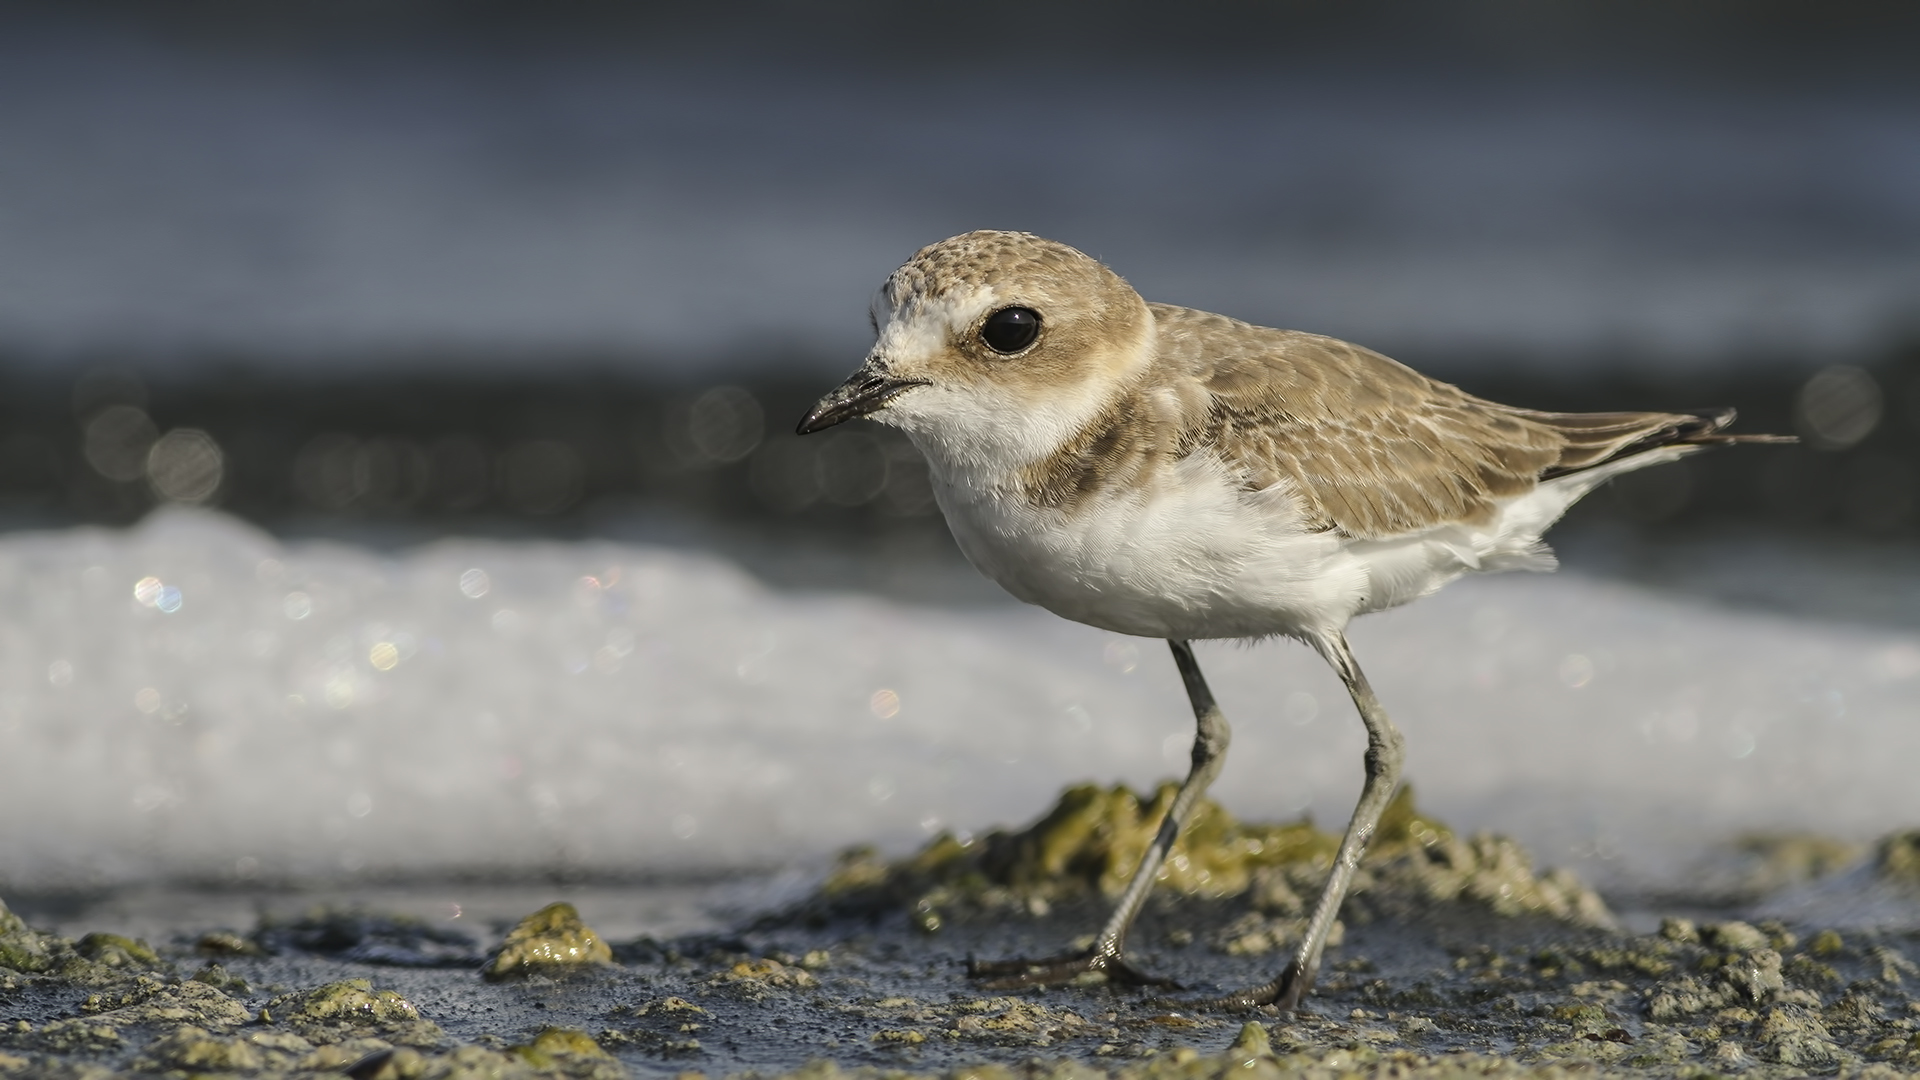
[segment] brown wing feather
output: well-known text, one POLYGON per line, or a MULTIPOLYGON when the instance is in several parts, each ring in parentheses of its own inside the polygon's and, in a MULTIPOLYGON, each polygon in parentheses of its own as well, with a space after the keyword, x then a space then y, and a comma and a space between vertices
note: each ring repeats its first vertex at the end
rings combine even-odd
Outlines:
POLYGON ((1264 488, 1284 479, 1298 492, 1316 523, 1360 540, 1402 535, 1453 522, 1482 523, 1491 520, 1499 500, 1530 491, 1539 481, 1668 443, 1712 443, 1742 438, 1717 434, 1732 418, 1731 410, 1716 414, 1630 413, 1560 414, 1519 409, 1484 401, 1364 348, 1330 338, 1290 331, 1265 330, 1203 312, 1153 305, 1162 333, 1162 360, 1202 384, 1210 398, 1193 440, 1210 444, 1243 474, 1250 488, 1264 488))

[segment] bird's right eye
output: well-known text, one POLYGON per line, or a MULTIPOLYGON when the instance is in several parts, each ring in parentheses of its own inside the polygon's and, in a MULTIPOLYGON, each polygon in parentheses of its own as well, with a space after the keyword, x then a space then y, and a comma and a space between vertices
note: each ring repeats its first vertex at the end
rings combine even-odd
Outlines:
POLYGON ((1040 316, 1036 311, 1022 307, 1008 307, 995 312, 987 318, 980 331, 980 337, 991 349, 1003 354, 1016 353, 1030 345, 1037 337, 1040 327, 1040 316))

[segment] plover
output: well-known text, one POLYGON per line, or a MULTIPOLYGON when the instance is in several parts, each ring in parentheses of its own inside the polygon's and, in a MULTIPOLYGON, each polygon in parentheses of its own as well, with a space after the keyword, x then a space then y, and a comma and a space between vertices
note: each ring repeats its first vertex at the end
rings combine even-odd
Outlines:
POLYGON ((1402 741, 1348 647, 1344 631, 1351 618, 1421 598, 1469 572, 1552 569, 1554 559, 1539 537, 1578 499, 1609 478, 1725 443, 1792 440, 1723 434, 1734 412, 1549 413, 1486 402, 1355 344, 1145 300, 1115 272, 1074 248, 1025 233, 978 230, 924 248, 890 275, 869 311, 877 341, 859 369, 804 416, 801 435, 862 416, 902 429, 925 456, 938 503, 965 557, 1017 598, 1109 632, 1167 639, 1198 721, 1190 771, 1142 862, 1089 951, 1052 958, 975 964, 972 973, 1002 986, 1059 984, 1096 971, 1117 982, 1157 983, 1124 960, 1126 936, 1176 838, 1223 762, 1230 731, 1188 644, 1195 639, 1292 637, 1318 650, 1343 681, 1367 730, 1363 789, 1301 943, 1274 981, 1223 999, 1230 1006, 1296 1009, 1313 984, 1330 927, 1401 771, 1402 741))

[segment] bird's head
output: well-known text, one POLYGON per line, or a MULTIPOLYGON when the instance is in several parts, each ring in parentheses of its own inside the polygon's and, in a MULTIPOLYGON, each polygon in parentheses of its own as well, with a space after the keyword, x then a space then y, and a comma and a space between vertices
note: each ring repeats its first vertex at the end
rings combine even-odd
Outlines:
POLYGON ((1025 233, 977 230, 924 248, 887 278, 870 311, 877 341, 860 368, 805 415, 797 430, 805 435, 863 415, 903 429, 927 450, 936 445, 949 455, 1010 461, 1039 458, 1069 437, 1110 399, 1114 389, 1146 366, 1151 351, 1153 316, 1140 296, 1118 275, 1077 249, 1025 233))

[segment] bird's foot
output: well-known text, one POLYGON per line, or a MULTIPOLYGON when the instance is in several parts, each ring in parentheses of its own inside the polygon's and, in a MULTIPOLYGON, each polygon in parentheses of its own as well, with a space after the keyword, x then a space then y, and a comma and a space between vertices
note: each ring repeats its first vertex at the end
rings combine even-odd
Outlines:
POLYGON ((1278 978, 1266 984, 1207 1001, 1184 1003, 1189 1007, 1207 1008, 1228 1011, 1269 1011, 1282 1015, 1298 1012, 1313 983, 1312 975, 1304 975, 1297 960, 1289 963, 1278 978))
POLYGON ((1127 963, 1120 955, 1088 951, 1035 960, 1020 958, 992 961, 968 960, 968 975, 988 990, 1007 990, 1061 985, 1100 978, 1111 984, 1179 989, 1179 984, 1172 980, 1147 974, 1127 963))

